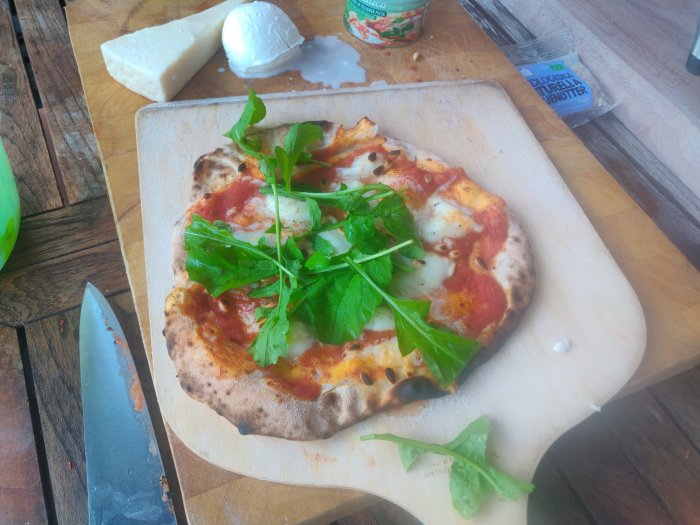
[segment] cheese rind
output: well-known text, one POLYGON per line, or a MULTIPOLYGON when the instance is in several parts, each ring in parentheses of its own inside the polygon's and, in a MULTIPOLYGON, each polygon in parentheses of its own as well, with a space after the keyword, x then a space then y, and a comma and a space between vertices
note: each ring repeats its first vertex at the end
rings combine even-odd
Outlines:
POLYGON ((236 6, 245 0, 227 0, 220 4, 199 13, 161 25, 143 29, 103 43, 101 49, 108 72, 116 80, 131 90, 149 99, 160 102, 171 100, 216 52, 221 47, 221 31, 225 17, 236 6))

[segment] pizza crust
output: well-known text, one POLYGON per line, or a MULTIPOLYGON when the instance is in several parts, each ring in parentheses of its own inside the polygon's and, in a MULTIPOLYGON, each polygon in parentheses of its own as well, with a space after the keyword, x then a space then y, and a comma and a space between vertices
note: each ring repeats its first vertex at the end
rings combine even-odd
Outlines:
MULTIPOLYGON (((331 385, 324 385, 319 397, 312 401, 300 399, 268 384, 264 373, 258 369, 234 375, 222 372, 211 352, 211 344, 201 336, 193 319, 182 312, 181 306, 190 283, 185 270, 184 229, 191 219, 192 207, 210 195, 227 186, 238 177, 245 176, 263 179, 254 160, 246 157, 234 146, 226 146, 202 156, 195 162, 190 208, 175 226, 173 236, 175 287, 165 304, 166 327, 164 332, 168 350, 183 389, 193 398, 209 406, 236 426, 242 434, 266 435, 295 440, 311 440, 328 438, 342 429, 382 411, 421 399, 430 399, 447 394, 424 368, 392 366, 391 373, 368 384, 352 379, 331 385)), ((508 235, 501 252, 495 257, 490 271, 505 292, 507 307, 502 320, 481 337, 482 348, 462 374, 460 382, 477 366, 487 360, 516 325, 532 296, 534 285, 534 267, 527 239, 522 228, 508 211, 508 235)), ((437 171, 448 166, 438 158, 411 145, 377 135, 376 125, 365 119, 349 130, 324 121, 324 146, 334 143, 341 152, 358 140, 376 142, 381 139, 388 151, 400 150, 426 169, 437 171)), ((268 148, 283 141, 288 125, 265 131, 263 139, 268 148)))

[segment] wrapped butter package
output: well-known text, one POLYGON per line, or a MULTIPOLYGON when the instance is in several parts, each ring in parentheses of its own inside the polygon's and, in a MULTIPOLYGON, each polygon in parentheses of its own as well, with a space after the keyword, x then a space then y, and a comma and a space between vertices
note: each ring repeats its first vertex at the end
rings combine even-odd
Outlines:
POLYGON ((572 33, 567 29, 541 38, 518 44, 501 47, 502 50, 524 77, 550 107, 572 127, 584 124, 612 109, 614 104, 587 67, 581 63, 575 47, 572 33))

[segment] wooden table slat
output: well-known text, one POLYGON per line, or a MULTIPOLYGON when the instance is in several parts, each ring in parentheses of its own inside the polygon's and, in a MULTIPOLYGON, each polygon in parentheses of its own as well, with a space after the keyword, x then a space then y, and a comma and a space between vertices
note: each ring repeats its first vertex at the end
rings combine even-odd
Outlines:
POLYGON ((87 501, 82 422, 82 412, 78 346, 79 310, 73 310, 26 325, 26 334, 28 349, 50 476, 57 521, 61 524, 87 523, 87 501))
POLYGON ((667 414, 648 391, 634 394, 605 408, 602 417, 608 430, 620 448, 630 460, 647 484, 662 502, 675 523, 695 523, 700 517, 700 455, 693 449, 693 454, 689 454, 692 445, 673 423, 667 414))
POLYGON ((654 492, 646 485, 633 465, 625 456, 601 419, 600 415, 594 415, 560 438, 550 449, 551 456, 573 488, 575 492, 584 503, 588 512, 596 522, 603 524, 639 524, 674 525, 673 520, 655 496, 654 492))
POLYGON ((0 524, 37 524, 45 523, 47 519, 34 435, 17 335, 14 329, 0 326, 0 524))
POLYGON ((575 132, 606 168, 626 189, 640 206, 645 211, 684 254, 696 268, 700 269, 700 201, 655 157, 628 131, 620 121, 611 114, 601 116, 597 121, 576 128, 575 132), (658 182, 663 179, 667 183, 662 185, 658 182), (624 141, 624 147, 617 141, 624 141))
POLYGON ((0 2, 0 135, 8 155, 17 183, 22 211, 25 216, 60 207, 62 202, 37 113, 21 55, 16 39, 8 2, 4 0, 0 2))
POLYGON ((117 239, 117 234, 108 200, 105 197, 30 217, 23 221, 15 247, 3 270, 7 272, 23 268, 100 245, 117 239), (86 236, 86 226, 91 234, 86 236))
POLYGON ((3 299, 0 303, 0 319, 4 322, 12 324, 20 324, 48 316, 80 305, 86 281, 90 281, 101 289, 114 293, 128 290, 128 282, 122 261, 118 241, 112 241, 107 243, 85 250, 13 271, 0 273, 0 287, 3 291, 3 299))
POLYGON ((97 146, 84 97, 77 68, 68 34, 65 18, 59 2, 55 0, 16 0, 15 5, 42 102, 45 109, 49 128, 69 203, 74 203, 107 194, 97 146))
MULTIPOLYGON (((693 444, 696 453, 700 453, 700 368, 694 368, 652 387, 651 391, 656 399, 673 420, 683 433, 693 444)), ((689 454, 694 452, 689 450, 689 454)))

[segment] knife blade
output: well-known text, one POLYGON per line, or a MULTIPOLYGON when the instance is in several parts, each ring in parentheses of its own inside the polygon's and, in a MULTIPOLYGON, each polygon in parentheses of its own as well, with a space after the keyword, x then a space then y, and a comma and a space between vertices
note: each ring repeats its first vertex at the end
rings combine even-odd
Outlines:
POLYGON ((109 304, 96 287, 88 282, 84 295, 81 310, 79 334, 80 364, 88 498, 89 525, 139 524, 146 525, 176 524, 160 454, 136 369, 122 329, 109 304))

